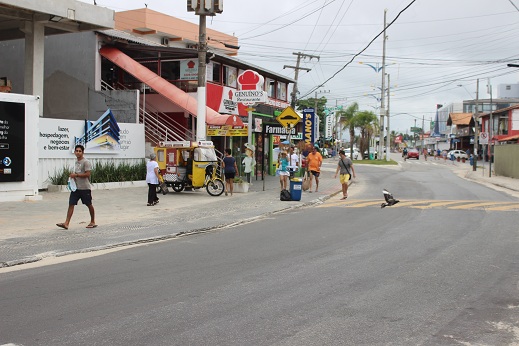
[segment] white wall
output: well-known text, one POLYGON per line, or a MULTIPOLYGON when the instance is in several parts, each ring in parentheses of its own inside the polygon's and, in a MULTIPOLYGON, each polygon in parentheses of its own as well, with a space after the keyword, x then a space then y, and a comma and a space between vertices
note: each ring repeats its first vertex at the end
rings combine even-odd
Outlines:
MULTIPOLYGON (((25 157, 24 166, 24 181, 14 182, 0 182, 0 201, 12 201, 35 200, 41 199, 38 193, 38 154, 37 141, 39 117, 39 98, 31 95, 12 94, 6 93, 0 93, 0 101, 19 103, 25 104, 25 140, 24 153, 25 157)), ((0 160, 6 156, 13 155, 13 151, 6 149, 0 149, 0 160)), ((11 159, 16 159, 16 156, 11 159)), ((0 113, 0 120, 2 116, 0 113)))

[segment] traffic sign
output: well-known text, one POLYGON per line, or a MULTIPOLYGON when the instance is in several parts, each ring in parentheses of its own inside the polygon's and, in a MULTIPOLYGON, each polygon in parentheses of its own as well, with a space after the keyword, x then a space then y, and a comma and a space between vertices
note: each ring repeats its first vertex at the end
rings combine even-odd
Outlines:
POLYGON ((418 127, 411 127, 410 130, 411 132, 418 133, 422 132, 422 128, 418 127))
POLYGON ((282 111, 280 115, 276 117, 276 120, 283 126, 287 128, 290 127, 294 127, 301 119, 299 115, 295 112, 293 108, 289 106, 282 111))

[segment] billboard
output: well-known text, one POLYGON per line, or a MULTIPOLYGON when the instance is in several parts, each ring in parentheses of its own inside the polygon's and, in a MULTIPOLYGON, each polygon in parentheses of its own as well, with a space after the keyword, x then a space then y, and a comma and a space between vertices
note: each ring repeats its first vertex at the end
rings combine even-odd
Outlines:
POLYGON ((308 108, 303 110, 303 139, 305 143, 305 144, 309 144, 313 145, 315 143, 316 139, 315 131, 316 123, 316 117, 314 108, 308 108))
POLYGON ((25 103, 20 102, 0 101, 0 182, 19 182, 24 181, 25 173, 25 103))

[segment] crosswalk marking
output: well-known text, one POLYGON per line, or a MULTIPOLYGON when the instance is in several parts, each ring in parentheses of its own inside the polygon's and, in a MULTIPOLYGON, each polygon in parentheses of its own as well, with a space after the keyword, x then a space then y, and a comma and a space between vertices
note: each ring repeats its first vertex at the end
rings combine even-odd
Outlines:
MULTIPOLYGON (((482 201, 466 200, 401 200, 400 202, 390 208, 402 208, 423 209, 421 210, 430 209, 468 210, 504 211, 515 211, 519 210, 519 202, 482 201)), ((382 199, 363 199, 359 200, 353 199, 349 199, 345 200, 329 200, 318 207, 338 207, 353 208, 378 207, 385 201, 382 199)))

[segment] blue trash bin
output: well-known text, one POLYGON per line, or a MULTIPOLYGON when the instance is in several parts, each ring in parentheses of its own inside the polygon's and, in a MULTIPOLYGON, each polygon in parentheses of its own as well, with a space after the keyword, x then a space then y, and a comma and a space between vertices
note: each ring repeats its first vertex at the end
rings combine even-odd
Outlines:
POLYGON ((470 162, 470 166, 473 166, 474 164, 474 160, 473 155, 470 155, 469 162, 470 162))
POLYGON ((294 178, 290 180, 290 192, 292 201, 299 201, 301 200, 302 190, 302 179, 300 178, 294 178))

